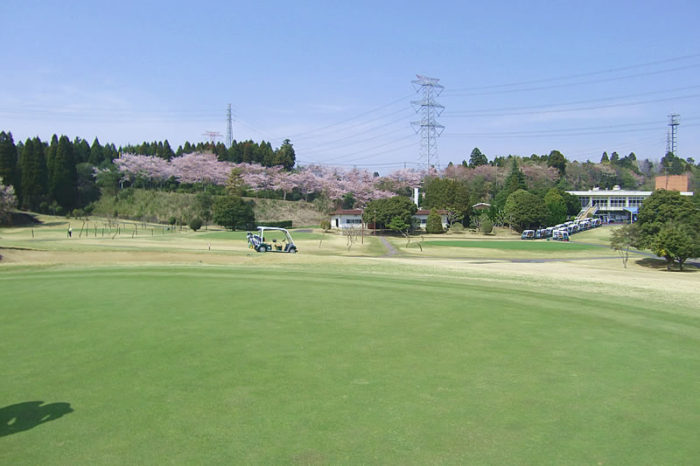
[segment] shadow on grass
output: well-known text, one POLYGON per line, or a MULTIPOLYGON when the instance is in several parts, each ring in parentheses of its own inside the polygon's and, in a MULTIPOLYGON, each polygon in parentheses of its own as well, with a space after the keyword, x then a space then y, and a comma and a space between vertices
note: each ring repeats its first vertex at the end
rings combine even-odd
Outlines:
POLYGON ((69 403, 63 402, 52 403, 44 405, 42 401, 29 401, 0 408, 0 437, 1 437, 28 430, 46 422, 58 419, 64 415, 74 412, 69 403))
MULTIPOLYGON (((660 270, 667 271, 667 263, 664 259, 647 258, 635 260, 636 264, 644 267, 656 270, 660 270)), ((700 271, 693 262, 684 264, 682 272, 694 273, 700 271)), ((669 271, 674 272, 681 272, 677 263, 672 265, 669 271)))
POLYGON ((42 223, 35 217, 36 216, 27 213, 19 212, 11 212, 9 218, 7 218, 5 222, 0 222, 0 226, 5 227, 18 227, 38 225, 42 223))

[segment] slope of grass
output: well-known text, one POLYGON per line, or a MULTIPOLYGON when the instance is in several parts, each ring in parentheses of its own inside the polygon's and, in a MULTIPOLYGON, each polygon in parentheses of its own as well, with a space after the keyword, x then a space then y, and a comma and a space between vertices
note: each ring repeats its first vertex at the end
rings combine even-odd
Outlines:
POLYGON ((382 267, 331 264, 306 267, 276 262, 274 266, 180 267, 72 267, 0 269, 3 310, 0 314, 0 414, 9 413, 9 407, 36 401, 55 406, 69 404, 72 411, 43 422, 32 407, 0 422, 0 462, 4 464, 380 463, 389 464, 463 463, 530 464, 691 464, 700 454, 696 434, 700 428, 700 316, 697 309, 665 306, 651 299, 639 303, 606 290, 579 296, 566 296, 556 284, 536 288, 491 276, 481 279, 424 271, 422 279, 390 264, 382 267))
POLYGON ((117 196, 103 195, 95 204, 94 215, 105 217, 113 217, 116 213, 119 218, 139 220, 161 223, 167 223, 171 216, 186 221, 194 215, 195 194, 169 192, 129 188, 119 192, 117 196))
MULTIPOLYGON (((198 213, 194 210, 196 194, 168 192, 130 188, 120 192, 116 197, 104 195, 96 204, 93 212, 96 216, 113 217, 116 212, 120 218, 124 218, 151 222, 166 223, 172 217, 182 220, 186 223, 198 213)), ((292 220, 295 227, 320 225, 320 220, 327 217, 316 210, 312 204, 302 201, 289 201, 266 199, 252 199, 255 203, 254 210, 257 222, 292 220)))

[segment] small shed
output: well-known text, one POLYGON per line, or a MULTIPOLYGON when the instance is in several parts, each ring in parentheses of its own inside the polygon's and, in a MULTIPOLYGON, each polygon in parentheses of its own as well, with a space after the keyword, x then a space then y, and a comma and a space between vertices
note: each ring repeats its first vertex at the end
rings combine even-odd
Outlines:
POLYGON ((475 204, 472 207, 472 209, 477 210, 485 210, 490 208, 491 206, 491 204, 482 202, 475 204))
POLYGON ((330 217, 331 229, 361 228, 363 227, 362 216, 363 211, 360 209, 339 209, 332 213, 330 217))
MULTIPOLYGON (((412 216, 417 219, 418 219, 420 228, 425 230, 427 225, 427 219, 431 211, 429 210, 420 209, 412 216)), ((447 215, 447 211, 443 210, 437 210, 437 212, 440 216, 443 229, 448 229, 447 215)))

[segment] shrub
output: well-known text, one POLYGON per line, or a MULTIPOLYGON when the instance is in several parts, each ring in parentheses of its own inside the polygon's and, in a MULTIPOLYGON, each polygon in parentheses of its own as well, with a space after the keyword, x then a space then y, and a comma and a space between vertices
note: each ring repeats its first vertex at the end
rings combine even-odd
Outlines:
POLYGON ((174 216, 170 216, 168 220, 168 224, 171 225, 175 225, 177 221, 177 218, 174 216))
POLYGON ((198 217, 195 217, 189 221, 189 226, 193 231, 195 231, 199 230, 202 226, 202 220, 198 217))
POLYGON ((320 227, 325 231, 327 231, 331 229, 331 224, 329 220, 322 220, 320 223, 320 227))
POLYGON ((216 200, 213 207, 214 208, 213 221, 217 224, 232 230, 238 229, 248 229, 255 228, 255 218, 253 210, 253 203, 245 201, 239 197, 229 196, 225 196, 216 200))
POLYGON ((464 227, 461 223, 457 222, 454 223, 449 226, 449 231, 455 233, 460 233, 464 231, 464 227))
POLYGON ((427 219, 426 228, 426 232, 430 234, 438 234, 444 232, 442 224, 441 217, 437 212, 431 211, 427 219))
POLYGON ((480 231, 484 234, 490 234, 493 230, 493 222, 488 216, 484 215, 480 218, 480 231))

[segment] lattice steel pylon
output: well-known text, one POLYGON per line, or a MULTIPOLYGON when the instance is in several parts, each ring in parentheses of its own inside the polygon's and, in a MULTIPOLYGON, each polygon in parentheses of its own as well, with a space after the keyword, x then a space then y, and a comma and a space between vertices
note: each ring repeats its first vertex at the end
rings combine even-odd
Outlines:
POLYGON ((668 136, 669 140, 667 143, 667 152, 671 152, 676 156, 678 156, 677 151, 677 128, 679 125, 679 114, 668 114, 669 119, 669 123, 670 131, 668 136))
POLYGON ((232 119, 232 115, 231 104, 228 104, 227 111, 227 126, 226 143, 229 149, 232 145, 233 140, 232 119))
POLYGON ((437 139, 446 128, 435 120, 440 116, 445 107, 436 102, 434 98, 440 95, 444 88, 441 84, 437 84, 440 79, 417 75, 417 79, 412 81, 417 93, 421 93, 421 100, 411 102, 421 116, 421 120, 410 123, 421 137, 420 161, 424 164, 426 169, 429 170, 433 167, 439 168, 439 162, 437 152, 437 139))
POLYGON ((216 139, 221 138, 222 134, 217 131, 205 131, 202 135, 208 138, 212 146, 215 146, 216 142, 216 139))

